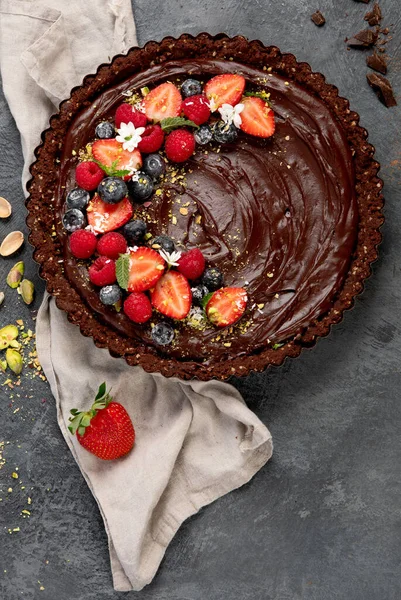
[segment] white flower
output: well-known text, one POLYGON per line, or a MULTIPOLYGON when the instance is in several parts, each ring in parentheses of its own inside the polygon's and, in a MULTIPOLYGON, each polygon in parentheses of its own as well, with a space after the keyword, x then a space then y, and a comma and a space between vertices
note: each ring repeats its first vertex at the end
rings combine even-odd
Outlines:
POLYGON ((120 127, 117 131, 118 135, 116 137, 117 141, 123 144, 123 149, 131 152, 137 147, 141 140, 145 129, 144 127, 135 128, 134 124, 131 122, 127 123, 121 123, 120 127))
POLYGON ((177 262, 180 258, 182 253, 179 251, 173 251, 172 253, 168 253, 168 252, 162 249, 159 252, 160 256, 165 260, 169 267, 176 266, 178 266, 178 262, 177 262))
POLYGON ((208 104, 209 108, 211 112, 215 112, 218 106, 213 97, 211 97, 208 104))
POLYGON ((240 114, 244 109, 244 104, 238 104, 234 107, 229 104, 223 104, 218 110, 221 116, 223 121, 228 125, 234 123, 235 127, 239 128, 242 123, 242 120, 240 114))
POLYGON ((133 91, 132 90, 129 90, 122 92, 122 95, 128 97, 132 96, 133 95, 133 91))
POLYGON ((129 171, 128 175, 131 176, 133 181, 138 181, 139 176, 138 173, 138 169, 136 165, 138 165, 138 159, 136 158, 131 158, 127 165, 123 168, 129 171))

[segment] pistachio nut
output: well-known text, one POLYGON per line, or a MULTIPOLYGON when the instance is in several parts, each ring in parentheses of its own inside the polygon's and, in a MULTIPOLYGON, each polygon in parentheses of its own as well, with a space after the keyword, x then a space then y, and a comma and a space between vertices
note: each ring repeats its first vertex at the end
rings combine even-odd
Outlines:
POLYGON ((21 354, 16 350, 12 348, 7 348, 5 357, 8 365, 11 370, 17 375, 21 373, 23 365, 23 360, 21 354))
POLYGON ((34 296, 34 285, 31 281, 27 279, 23 279, 20 284, 19 289, 18 287, 18 292, 22 297, 25 303, 28 305, 32 303, 34 296))
POLYGON ((14 289, 17 288, 21 281, 24 273, 24 261, 20 261, 14 265, 8 273, 6 281, 9 286, 14 289))
POLYGON ((0 246, 0 256, 8 256, 12 254, 18 250, 22 245, 24 241, 24 234, 20 231, 13 231, 6 236, 2 242, 0 246))
POLYGON ((0 198, 0 218, 7 218, 11 215, 12 209, 11 205, 5 198, 1 197, 0 198))
POLYGON ((0 358, 0 371, 5 372, 7 368, 7 361, 5 360, 1 360, 0 358))
POLYGON ((0 350, 7 348, 10 344, 11 341, 15 340, 18 336, 19 332, 18 328, 14 325, 8 325, 0 329, 0 350))

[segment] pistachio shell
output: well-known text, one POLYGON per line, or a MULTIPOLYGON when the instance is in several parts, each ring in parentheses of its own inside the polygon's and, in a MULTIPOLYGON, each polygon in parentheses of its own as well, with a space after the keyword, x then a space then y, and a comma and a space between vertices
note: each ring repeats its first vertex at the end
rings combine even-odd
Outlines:
POLYGON ((34 285, 31 281, 27 279, 23 279, 18 289, 18 291, 21 295, 25 303, 28 305, 32 303, 34 296, 34 285))
POLYGON ((18 337, 19 331, 17 327, 13 325, 8 325, 0 329, 0 351, 8 347, 11 341, 15 340, 18 337))
POLYGON ((11 205, 5 198, 1 197, 0 198, 0 218, 7 218, 11 215, 12 209, 11 205))
POLYGON ((3 241, 0 246, 0 256, 8 256, 12 254, 18 250, 22 245, 24 241, 24 234, 20 231, 13 231, 5 237, 3 241))
POLYGON ((17 375, 21 373, 23 365, 22 355, 17 350, 10 348, 8 348, 5 355, 7 363, 10 369, 17 375))
POLYGON ((17 288, 21 281, 24 273, 24 261, 20 261, 15 264, 9 272, 6 281, 9 286, 14 289, 17 288))
POLYGON ((4 301, 5 296, 4 292, 0 292, 0 307, 4 301))

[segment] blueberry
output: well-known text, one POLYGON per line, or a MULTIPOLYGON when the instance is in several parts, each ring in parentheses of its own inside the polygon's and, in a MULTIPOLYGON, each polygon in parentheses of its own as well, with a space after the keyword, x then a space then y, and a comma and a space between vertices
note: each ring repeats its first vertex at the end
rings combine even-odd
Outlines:
POLYGON ((164 173, 166 168, 165 163, 161 156, 155 153, 156 154, 150 154, 145 157, 143 161, 143 169, 145 173, 154 179, 159 178, 164 173))
POLYGON ((101 139, 105 139, 114 138, 115 136, 115 131, 114 126, 109 122, 105 121, 100 123, 96 126, 95 133, 96 137, 100 138, 101 139))
POLYGON ((171 253, 175 250, 175 245, 173 239, 166 235, 160 235, 153 239, 151 243, 151 247, 157 251, 161 249, 165 250, 166 252, 171 253))
POLYGON ((159 345, 167 345, 171 343, 174 337, 174 331, 172 327, 168 324, 164 322, 160 322, 153 327, 151 331, 151 336, 153 341, 159 345))
POLYGON ((205 270, 204 274, 202 278, 202 284, 207 287, 209 291, 214 291, 222 287, 223 287, 223 276, 220 270, 216 267, 212 267, 205 270))
POLYGON ((97 190, 100 197, 105 203, 115 204, 119 202, 127 195, 128 191, 127 185, 123 180, 116 177, 105 177, 99 184, 97 190))
POLYGON ((191 288, 193 304, 197 306, 201 306, 203 297, 209 294, 209 289, 204 285, 198 285, 198 286, 191 288))
POLYGON ((186 98, 195 95, 200 95, 202 92, 202 87, 200 83, 196 80, 192 79, 187 79, 182 83, 181 88, 182 95, 186 98))
POLYGON ((85 209, 88 204, 90 200, 90 196, 89 192, 81 188, 78 187, 73 189, 67 194, 66 201, 67 207, 71 209, 73 208, 81 210, 85 209))
POLYGON ((86 220, 84 215, 79 209, 74 208, 67 210, 64 214, 62 218, 62 222, 63 226, 67 231, 71 233, 76 230, 81 229, 86 226, 86 220))
POLYGON ((131 198, 135 201, 139 203, 146 201, 152 194, 154 189, 152 178, 144 172, 138 172, 137 176, 137 180, 130 180, 128 183, 128 188, 131 198))
POLYGON ((123 227, 122 232, 127 241, 129 245, 134 245, 142 240, 147 231, 147 226, 145 222, 141 220, 133 220, 128 223, 123 227))
POLYGON ((231 143, 235 141, 238 135, 238 131, 234 124, 229 125, 222 121, 218 121, 215 125, 213 129, 213 136, 215 140, 219 143, 231 143))
POLYGON ((196 143, 201 144, 199 145, 204 145, 208 143, 212 140, 213 136, 213 133, 211 129, 208 125, 202 125, 195 131, 194 135, 196 143))
POLYGON ((100 300, 103 304, 108 306, 113 305, 119 301, 122 296, 121 290, 118 285, 107 285, 109 286, 102 287, 99 294, 100 300))

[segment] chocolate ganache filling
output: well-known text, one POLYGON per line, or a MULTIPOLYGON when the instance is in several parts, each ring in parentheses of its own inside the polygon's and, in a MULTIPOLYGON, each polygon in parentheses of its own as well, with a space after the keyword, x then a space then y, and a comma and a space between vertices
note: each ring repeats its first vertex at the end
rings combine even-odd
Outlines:
MULTIPOLYGON (((236 72, 247 79, 247 89, 263 88, 270 93, 270 104, 275 114, 276 130, 271 138, 264 140, 241 133, 234 143, 211 148, 198 146, 194 155, 185 165, 185 180, 168 179, 161 186, 161 194, 153 196, 150 207, 137 207, 136 218, 146 218, 151 235, 167 234, 175 239, 177 248, 200 248, 210 266, 217 266, 223 273, 226 286, 246 287, 249 298, 247 310, 240 322, 231 329, 220 331, 211 325, 198 329, 185 322, 174 322, 176 333, 174 344, 161 350, 164 355, 186 360, 205 361, 223 360, 227 357, 257 352, 269 345, 282 342, 303 331, 311 322, 328 311, 345 278, 356 242, 358 222, 358 212, 354 189, 354 174, 350 148, 341 126, 324 103, 305 88, 280 76, 232 62, 199 59, 167 62, 137 74, 103 93, 76 117, 67 133, 62 157, 57 203, 58 217, 63 213, 66 193, 75 185, 76 152, 94 139, 95 126, 103 119, 113 119, 117 107, 126 99, 123 92, 147 87, 152 88, 165 81, 181 82, 189 76, 205 81, 214 75, 236 72)), ((123 314, 103 305, 96 290, 88 280, 87 267, 70 254, 67 235, 60 225, 57 233, 64 243, 65 274, 99 319, 115 328, 119 333, 153 347, 149 325, 136 325, 123 314)), ((153 323, 164 319, 155 312, 153 323)))

